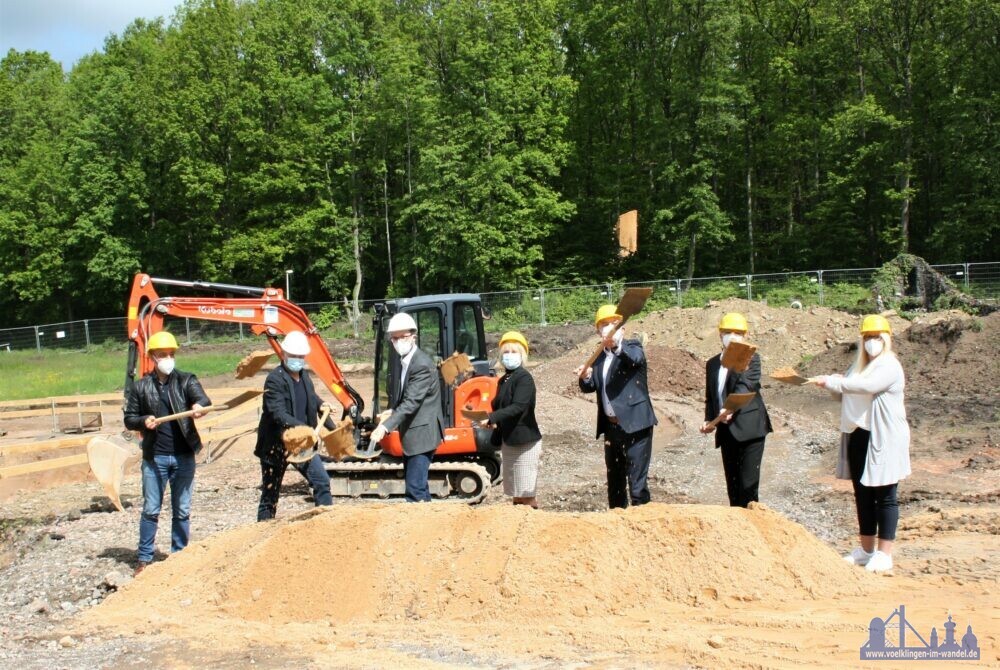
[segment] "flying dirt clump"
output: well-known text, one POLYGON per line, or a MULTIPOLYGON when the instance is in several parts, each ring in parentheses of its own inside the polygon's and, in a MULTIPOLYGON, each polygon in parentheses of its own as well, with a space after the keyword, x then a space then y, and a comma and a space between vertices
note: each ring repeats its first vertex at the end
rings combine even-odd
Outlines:
POLYGON ((552 513, 506 507, 471 508, 457 505, 375 505, 358 508, 335 507, 279 522, 249 526, 215 536, 148 568, 143 575, 93 611, 94 622, 127 627, 141 625, 149 615, 149 602, 157 602, 157 616, 175 616, 197 630, 202 619, 223 627, 236 620, 276 624, 312 621, 339 623, 408 619, 497 622, 528 617, 589 617, 614 615, 636 607, 682 603, 694 606, 706 601, 778 601, 866 594, 872 577, 845 564, 838 555, 802 527, 761 506, 750 510, 709 506, 652 504, 631 510, 599 513, 552 513))

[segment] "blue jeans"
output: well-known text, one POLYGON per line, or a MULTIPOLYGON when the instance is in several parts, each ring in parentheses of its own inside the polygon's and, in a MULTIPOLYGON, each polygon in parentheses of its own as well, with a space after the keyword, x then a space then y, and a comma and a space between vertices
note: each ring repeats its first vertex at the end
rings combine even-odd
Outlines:
MULTIPOLYGON (((277 466, 261 461, 262 477, 261 496, 258 508, 257 521, 265 521, 275 517, 284 475, 287 465, 277 466)), ((332 497, 329 478, 322 461, 318 455, 314 455, 309 461, 302 463, 292 463, 293 467, 309 482, 316 506, 327 506, 332 505, 332 497)))
POLYGON ((172 507, 171 540, 171 553, 185 549, 188 543, 190 532, 190 515, 195 469, 195 456, 191 453, 175 455, 159 454, 154 456, 152 461, 143 460, 141 465, 143 498, 144 499, 139 528, 138 561, 147 563, 153 560, 154 542, 157 531, 159 517, 167 484, 169 481, 172 507))
POLYGON ((405 496, 406 502, 430 502, 431 498, 428 485, 428 476, 430 464, 435 452, 431 451, 425 453, 408 456, 404 455, 405 496))

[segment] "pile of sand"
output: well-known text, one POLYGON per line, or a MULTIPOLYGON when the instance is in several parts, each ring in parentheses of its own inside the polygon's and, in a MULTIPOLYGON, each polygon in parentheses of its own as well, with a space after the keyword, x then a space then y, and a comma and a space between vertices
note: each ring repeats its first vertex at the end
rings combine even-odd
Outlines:
POLYGON ((481 508, 443 504, 335 507, 282 522, 254 525, 217 535, 155 565, 93 611, 93 621, 142 628, 150 618, 150 603, 156 603, 156 617, 175 615, 197 629, 196 621, 255 621, 267 624, 319 621, 336 623, 406 620, 486 622, 522 621, 535 617, 591 618, 679 603, 695 606, 717 600, 776 602, 866 593, 872 577, 851 567, 804 528, 765 508, 747 510, 708 506, 652 504, 624 512, 566 514, 497 506, 481 508))

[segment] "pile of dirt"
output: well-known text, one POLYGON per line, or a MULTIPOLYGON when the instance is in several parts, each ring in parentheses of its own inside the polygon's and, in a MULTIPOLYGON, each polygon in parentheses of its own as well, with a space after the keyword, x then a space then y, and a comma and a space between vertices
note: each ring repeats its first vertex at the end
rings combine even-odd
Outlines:
POLYGON ((658 344, 650 344, 645 349, 648 365, 647 371, 649 391, 654 394, 671 393, 681 396, 698 398, 704 395, 705 383, 705 361, 688 351, 658 344))
POLYGON ((694 606, 711 601, 784 601, 866 594, 874 578, 845 564, 836 553, 802 527, 765 508, 749 510, 710 506, 652 504, 624 512, 560 514, 507 507, 471 508, 461 505, 334 507, 281 522, 248 526, 215 536, 147 569, 144 574, 90 613, 92 622, 144 628, 154 601, 159 614, 222 629, 237 619, 276 625, 312 621, 347 622, 413 620, 497 622, 563 616, 581 618, 619 614, 636 607, 681 603, 694 606))
MULTIPOLYGON (((907 393, 940 396, 973 396, 1000 397, 1000 358, 996 357, 1000 344, 1000 313, 994 313, 982 318, 973 318, 960 312, 917 319, 905 332, 897 332, 893 340, 893 346, 903 366, 907 379, 907 393)), ((844 372, 853 361, 857 352, 857 341, 849 343, 842 343, 815 357, 801 368, 807 376, 844 372)))

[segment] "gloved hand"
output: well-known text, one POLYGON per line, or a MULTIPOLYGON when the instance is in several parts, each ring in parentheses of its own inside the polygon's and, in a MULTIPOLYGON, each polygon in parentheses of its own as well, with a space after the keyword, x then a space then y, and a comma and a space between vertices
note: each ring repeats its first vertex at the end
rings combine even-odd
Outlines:
POLYGON ((384 423, 380 423, 371 431, 370 438, 371 442, 376 444, 380 442, 388 433, 384 423))

